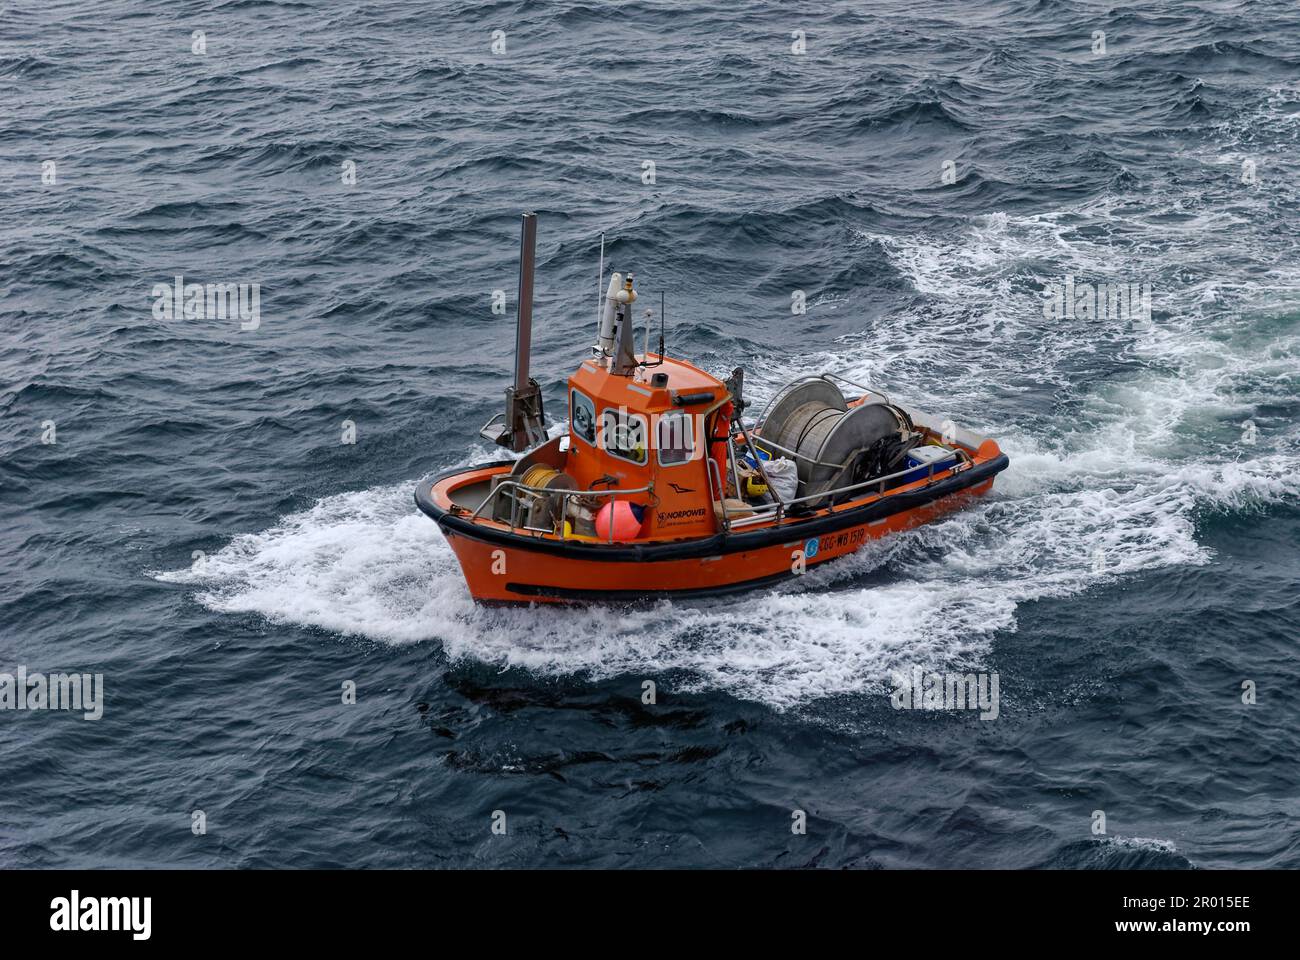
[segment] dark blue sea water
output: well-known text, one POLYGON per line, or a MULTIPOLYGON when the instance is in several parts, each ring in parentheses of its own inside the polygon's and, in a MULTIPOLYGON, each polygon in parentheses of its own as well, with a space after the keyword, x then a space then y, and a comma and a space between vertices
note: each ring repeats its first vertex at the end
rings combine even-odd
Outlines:
POLYGON ((34 2, 0 10, 0 669, 103 673, 104 717, 0 710, 0 864, 7 866, 1300 867, 1300 557, 1300 10, 1292 0, 727 2, 34 2), (553 418, 593 334, 600 233, 610 267, 635 270, 643 295, 667 294, 670 350, 721 374, 742 363, 757 399, 806 371, 842 371, 999 439, 1013 461, 986 502, 770 592, 638 609, 485 610, 471 604, 450 549, 410 496, 421 477, 498 456, 476 431, 499 408, 511 363, 519 212, 539 213, 535 370, 553 418), (999 674, 1000 717, 893 710, 889 676, 909 666, 999 674), (1151 284, 1152 321, 1044 317, 1042 289, 1065 279, 1151 284), (154 284, 259 283, 261 321, 154 316, 154 284), (791 315, 792 291, 807 292, 808 314, 791 315), (641 704, 642 681, 658 684, 658 705, 641 704), (492 811, 507 813, 508 835, 491 834, 492 811), (807 836, 791 833, 794 809, 807 811, 807 836))

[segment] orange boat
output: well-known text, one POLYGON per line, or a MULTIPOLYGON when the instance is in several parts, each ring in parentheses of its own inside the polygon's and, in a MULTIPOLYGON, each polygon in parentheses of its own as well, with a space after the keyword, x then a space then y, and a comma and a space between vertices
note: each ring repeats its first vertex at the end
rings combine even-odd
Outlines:
POLYGON ((506 393, 506 411, 486 424, 480 433, 524 456, 442 474, 416 488, 416 504, 438 524, 458 558, 473 598, 492 603, 623 601, 719 594, 771 585, 858 549, 867 541, 924 523, 986 492, 1009 461, 996 442, 893 401, 884 394, 830 373, 800 378, 777 392, 753 426, 746 426, 742 369, 721 380, 689 363, 664 356, 662 316, 657 354, 650 354, 648 313, 645 351, 635 353, 633 310, 637 297, 633 274, 613 273, 601 300, 596 343, 568 382, 566 432, 547 438, 540 388, 528 375, 536 218, 525 213, 522 229, 515 379, 506 393))

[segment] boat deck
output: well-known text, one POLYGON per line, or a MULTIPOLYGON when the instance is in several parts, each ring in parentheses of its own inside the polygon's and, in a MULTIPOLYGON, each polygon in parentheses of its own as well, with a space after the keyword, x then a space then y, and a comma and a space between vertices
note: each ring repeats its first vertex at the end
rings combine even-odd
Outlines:
POLYGON ((490 477, 480 481, 453 488, 448 492, 449 499, 456 505, 472 511, 478 508, 491 491, 492 480, 490 477))

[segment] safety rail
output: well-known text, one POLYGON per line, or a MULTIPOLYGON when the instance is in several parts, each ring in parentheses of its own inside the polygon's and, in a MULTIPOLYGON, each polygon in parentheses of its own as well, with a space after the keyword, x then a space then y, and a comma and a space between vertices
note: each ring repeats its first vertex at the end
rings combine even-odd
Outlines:
MULTIPOLYGON (((725 493, 717 502, 721 512, 724 529, 751 525, 774 519, 779 523, 786 519, 789 508, 797 504, 840 497, 845 494, 874 487, 878 488, 878 495, 883 496, 888 482, 916 472, 918 467, 908 468, 848 486, 825 490, 773 504, 761 505, 741 516, 733 517, 725 502, 725 493)), ((522 491, 539 499, 560 496, 560 523, 568 518, 568 505, 571 497, 610 498, 653 492, 653 484, 635 488, 604 490, 572 490, 535 487, 513 480, 504 480, 494 488, 471 514, 470 520, 479 519, 485 508, 506 490, 522 491)), ((519 521, 520 501, 517 496, 511 499, 510 532, 520 529, 538 533, 554 533, 553 528, 534 527, 519 521)), ((716 482, 719 489, 723 489, 720 472, 712 458, 705 458, 711 487, 716 482)), ((964 449, 954 448, 953 452, 966 466, 974 462, 964 449)), ((935 482, 936 464, 927 465, 927 484, 935 482)), ((946 474, 962 468, 958 465, 944 467, 941 472, 946 474)), ((614 525, 610 522, 608 542, 614 543, 614 525)), ((830 503, 830 512, 834 512, 835 503, 830 503)))
POLYGON ((866 394, 873 394, 880 397, 887 403, 892 403, 887 394, 882 391, 872 388, 851 379, 838 374, 830 373, 824 373, 819 376, 824 379, 830 379, 842 382, 861 390, 866 394))
POLYGON ((721 521, 724 531, 729 529, 729 519, 726 506, 726 486, 722 478, 721 473, 713 457, 705 457, 706 468, 710 489, 710 497, 712 498, 715 480, 719 496, 715 503, 721 509, 722 515, 721 521))
MULTIPOLYGON (((844 464, 825 461, 821 461, 785 447, 759 434, 751 442, 748 431, 744 429, 742 423, 741 435, 747 446, 769 448, 793 459, 804 461, 811 464, 835 469, 842 468, 844 464)), ((954 446, 954 452, 965 453, 962 449, 954 446)), ((762 460, 757 456, 755 460, 762 460)))
MULTIPOLYGON (((602 490, 579 490, 551 489, 531 486, 515 480, 505 480, 498 483, 471 514, 470 520, 478 520, 484 509, 505 490, 512 489, 530 494, 537 498, 549 498, 557 495, 561 496, 560 517, 561 528, 568 515, 569 498, 574 496, 589 497, 614 497, 653 492, 653 483, 637 488, 602 490)), ((530 526, 519 522, 520 501, 517 495, 511 498, 510 529, 512 534, 517 528, 538 533, 553 533, 554 529, 530 526)), ((609 544, 614 542, 614 524, 611 519, 609 526, 609 544)))
MULTIPOLYGON (((879 487, 878 496, 884 496, 884 485, 890 481, 918 471, 919 467, 909 467, 891 474, 873 478, 850 486, 826 490, 770 505, 762 505, 747 515, 733 520, 729 515, 724 501, 722 505, 724 520, 729 528, 754 524, 774 518, 781 523, 788 507, 800 503, 838 497, 843 494, 871 487, 879 487)), ((964 449, 953 448, 958 459, 968 465, 974 462, 964 449)), ((936 466, 933 462, 928 465, 927 485, 935 481, 936 466)), ((961 468, 960 464, 943 468, 943 474, 955 471, 961 468)), ((835 503, 829 504, 829 512, 834 512, 835 503)))
POLYGON ((479 433, 482 438, 495 443, 502 431, 488 432, 491 428, 499 423, 504 430, 505 423, 505 413, 497 413, 486 422, 480 429, 479 433))

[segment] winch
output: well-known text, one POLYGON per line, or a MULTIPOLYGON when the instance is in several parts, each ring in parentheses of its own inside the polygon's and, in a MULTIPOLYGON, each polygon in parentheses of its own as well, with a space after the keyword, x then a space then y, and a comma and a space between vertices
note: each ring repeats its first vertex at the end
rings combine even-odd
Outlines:
POLYGON ((851 407, 839 388, 827 379, 815 378, 796 383, 781 396, 763 423, 758 441, 797 461, 801 496, 811 495, 843 485, 845 479, 860 481, 891 472, 917 440, 910 420, 904 411, 883 400, 861 403, 851 407))

